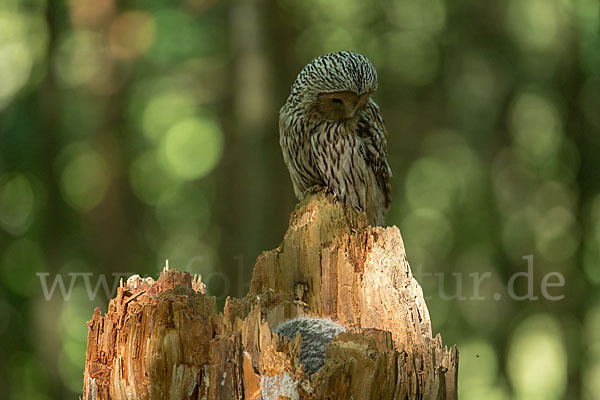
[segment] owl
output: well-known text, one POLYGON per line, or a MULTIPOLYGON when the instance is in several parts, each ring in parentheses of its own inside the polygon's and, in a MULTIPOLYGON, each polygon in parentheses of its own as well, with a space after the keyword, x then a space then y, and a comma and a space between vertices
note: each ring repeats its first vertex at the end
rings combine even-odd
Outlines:
POLYGON ((282 149, 284 161, 289 171, 296 197, 301 200, 310 192, 323 188, 329 190, 341 201, 360 211, 365 211, 371 225, 382 225, 391 202, 391 190, 390 183, 391 171, 387 161, 386 129, 378 107, 371 97, 377 88, 377 73, 371 62, 363 55, 347 51, 341 51, 320 56, 304 67, 292 85, 291 92, 279 115, 280 144, 282 149))

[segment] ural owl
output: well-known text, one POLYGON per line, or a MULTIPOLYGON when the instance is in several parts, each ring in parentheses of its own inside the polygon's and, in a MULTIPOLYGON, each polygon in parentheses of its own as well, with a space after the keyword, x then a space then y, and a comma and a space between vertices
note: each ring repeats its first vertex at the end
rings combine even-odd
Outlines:
POLYGON ((377 87, 377 74, 372 64, 365 56, 352 52, 343 51, 324 55, 315 59, 305 66, 296 78, 286 103, 281 109, 279 118, 280 142, 285 163, 289 171, 296 196, 301 201, 309 191, 319 188, 327 188, 336 195, 339 200, 358 210, 365 211, 371 224, 380 225, 384 223, 384 217, 391 204, 390 169, 386 159, 387 147, 385 126, 378 107, 371 97, 377 87))

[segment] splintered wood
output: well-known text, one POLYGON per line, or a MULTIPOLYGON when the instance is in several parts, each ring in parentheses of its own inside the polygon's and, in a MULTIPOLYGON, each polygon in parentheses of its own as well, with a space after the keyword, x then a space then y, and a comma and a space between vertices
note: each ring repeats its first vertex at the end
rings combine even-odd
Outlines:
POLYGON ((420 286, 413 277, 407 261, 400 232, 396 227, 369 227, 365 218, 323 194, 317 194, 303 203, 291 216, 289 228, 280 247, 259 256, 253 272, 250 293, 243 299, 227 299, 223 314, 217 313, 215 299, 205 294, 205 288, 201 281, 187 273, 165 269, 156 283, 150 278, 131 277, 118 291, 104 317, 97 308, 88 326, 88 344, 84 377, 84 399, 259 399, 266 400, 339 399, 457 399, 458 352, 455 347, 445 349, 439 335, 432 339, 430 319, 420 286), (326 365, 309 379, 299 361, 301 339, 299 335, 293 340, 282 339, 272 331, 283 321, 301 315, 329 318, 347 327, 347 331, 337 336, 327 347, 326 365))

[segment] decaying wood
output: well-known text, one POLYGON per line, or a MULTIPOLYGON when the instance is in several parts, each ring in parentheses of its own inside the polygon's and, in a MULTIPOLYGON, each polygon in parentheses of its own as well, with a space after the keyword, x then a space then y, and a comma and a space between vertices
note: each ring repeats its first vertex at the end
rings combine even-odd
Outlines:
POLYGON ((217 313, 215 299, 206 295, 204 285, 190 274, 166 269, 156 282, 149 278, 132 277, 120 288, 104 317, 98 308, 89 324, 88 345, 84 378, 84 399, 260 399, 267 400, 298 399, 456 399, 458 357, 456 348, 443 348, 440 336, 432 337, 429 315, 421 289, 410 271, 399 230, 395 227, 368 227, 365 218, 323 194, 317 194, 305 202, 292 214, 289 228, 280 247, 259 256, 253 272, 250 292, 245 299, 227 299, 223 314, 217 313), (293 340, 282 339, 272 331, 283 321, 301 315, 328 317, 347 327, 347 331, 337 336, 328 346, 326 365, 309 379, 299 362, 301 339, 299 335, 293 340))

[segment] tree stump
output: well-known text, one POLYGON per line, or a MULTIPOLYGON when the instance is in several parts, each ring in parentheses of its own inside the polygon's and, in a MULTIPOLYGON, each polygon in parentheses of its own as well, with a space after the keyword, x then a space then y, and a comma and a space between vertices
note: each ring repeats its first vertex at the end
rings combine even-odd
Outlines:
POLYGON ((88 340, 83 393, 83 399, 253 399, 273 400, 292 399, 457 399, 458 349, 443 347, 440 336, 432 337, 431 324, 421 288, 412 276, 398 227, 368 227, 365 216, 335 201, 328 195, 320 193, 304 201, 291 215, 289 228, 280 246, 259 256, 254 268, 250 291, 244 299, 227 298, 223 314, 217 313, 215 298, 207 295, 199 278, 174 270, 164 270, 156 282, 151 278, 132 277, 120 287, 104 317, 97 308, 88 326, 88 340), (272 332, 282 321, 302 315, 330 318, 348 328, 327 345, 325 365, 311 377, 307 376, 299 361, 302 338, 298 335, 291 341, 272 332))

